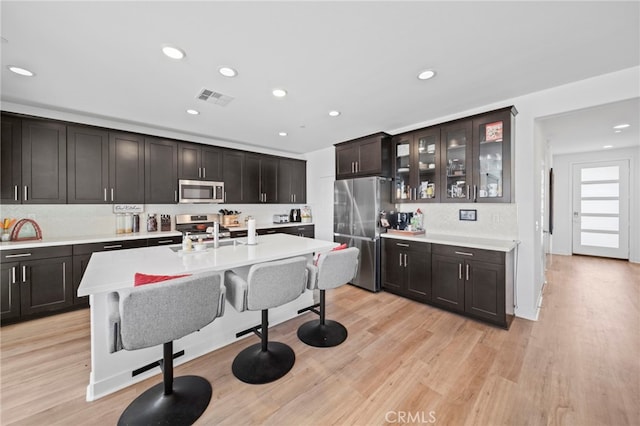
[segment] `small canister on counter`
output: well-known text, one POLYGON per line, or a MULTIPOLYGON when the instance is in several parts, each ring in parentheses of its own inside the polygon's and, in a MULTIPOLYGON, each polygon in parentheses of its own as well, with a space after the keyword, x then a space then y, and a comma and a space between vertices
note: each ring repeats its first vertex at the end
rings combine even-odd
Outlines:
POLYGON ((163 231, 171 231, 171 215, 165 214, 161 214, 160 217, 161 221, 160 222, 160 230, 163 231))
POLYGON ((147 221, 147 232, 156 232, 158 229, 156 214, 152 213, 149 213, 147 221))
POLYGON ((138 214, 133 214, 133 218, 132 231, 133 232, 135 233, 140 232, 140 215, 138 214))

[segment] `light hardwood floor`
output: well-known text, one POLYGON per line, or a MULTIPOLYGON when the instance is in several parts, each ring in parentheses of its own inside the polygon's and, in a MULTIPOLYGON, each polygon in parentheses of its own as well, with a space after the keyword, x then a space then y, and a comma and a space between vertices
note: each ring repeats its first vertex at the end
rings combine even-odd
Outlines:
MULTIPOLYGON (((247 385, 234 378, 230 370, 234 355, 258 338, 250 337, 176 368, 176 375, 195 374, 204 376, 213 384, 213 400, 197 424, 356 425, 405 424, 474 425, 640 425, 640 266, 621 261, 575 256, 555 256, 551 260, 540 318, 537 322, 515 319, 509 332, 385 293, 373 294, 348 285, 327 293, 329 316, 345 324, 350 332, 346 342, 335 348, 321 349, 304 346, 295 336, 298 326, 312 317, 311 312, 270 329, 270 338, 292 345, 297 357, 293 370, 283 378, 269 385, 247 385)), ((122 411, 137 394, 161 380, 158 376, 91 403, 84 401, 90 368, 88 310, 83 310, 1 328, 1 425, 114 425, 122 411)))

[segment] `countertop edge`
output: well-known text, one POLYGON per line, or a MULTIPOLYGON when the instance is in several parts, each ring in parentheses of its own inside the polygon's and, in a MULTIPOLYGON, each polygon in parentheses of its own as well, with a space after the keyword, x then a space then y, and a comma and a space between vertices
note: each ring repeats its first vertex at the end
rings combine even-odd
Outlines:
POLYGON ((504 252, 510 252, 519 244, 519 240, 510 240, 492 239, 477 237, 467 237, 451 235, 436 234, 410 235, 402 235, 385 233, 380 236, 383 238, 412 241, 457 246, 504 252))

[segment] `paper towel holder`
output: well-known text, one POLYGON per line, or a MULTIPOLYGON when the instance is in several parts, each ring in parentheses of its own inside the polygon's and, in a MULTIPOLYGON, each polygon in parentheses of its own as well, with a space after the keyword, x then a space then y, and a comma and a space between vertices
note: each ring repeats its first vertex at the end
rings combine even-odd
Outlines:
POLYGON ((253 217, 249 216, 247 222, 247 245, 255 245, 257 244, 256 237, 257 232, 255 219, 253 217))

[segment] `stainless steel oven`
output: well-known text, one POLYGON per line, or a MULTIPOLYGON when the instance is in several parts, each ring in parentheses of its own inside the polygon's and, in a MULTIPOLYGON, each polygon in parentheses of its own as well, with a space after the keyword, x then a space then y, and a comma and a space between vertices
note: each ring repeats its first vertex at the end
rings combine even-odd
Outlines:
POLYGON ((220 203, 224 202, 224 182, 189 180, 179 179, 179 203, 220 203))

